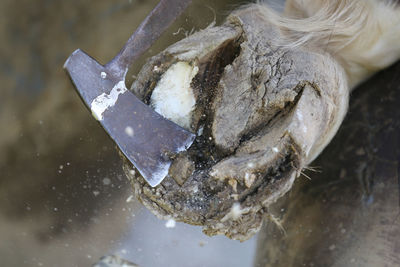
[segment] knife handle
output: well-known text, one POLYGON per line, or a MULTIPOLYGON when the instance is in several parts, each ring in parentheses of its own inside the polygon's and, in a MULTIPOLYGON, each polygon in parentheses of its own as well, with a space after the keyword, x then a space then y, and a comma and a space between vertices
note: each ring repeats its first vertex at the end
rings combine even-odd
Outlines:
POLYGON ((130 65, 157 40, 160 36, 175 20, 186 8, 190 4, 191 0, 161 0, 157 5, 144 20, 132 35, 117 55, 107 64, 105 66, 111 73, 122 80, 123 80, 130 65))

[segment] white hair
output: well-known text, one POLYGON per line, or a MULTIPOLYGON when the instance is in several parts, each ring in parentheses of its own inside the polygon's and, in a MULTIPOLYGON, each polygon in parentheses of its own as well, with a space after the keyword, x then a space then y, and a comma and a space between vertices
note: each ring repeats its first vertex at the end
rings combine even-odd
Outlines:
POLYGON ((284 11, 281 15, 264 2, 258 2, 259 7, 266 20, 276 26, 283 32, 285 37, 281 45, 289 47, 305 46, 314 50, 322 50, 329 53, 336 58, 346 71, 350 86, 353 87, 373 73, 391 64, 399 58, 400 54, 400 8, 392 1, 365 0, 287 0, 284 11))

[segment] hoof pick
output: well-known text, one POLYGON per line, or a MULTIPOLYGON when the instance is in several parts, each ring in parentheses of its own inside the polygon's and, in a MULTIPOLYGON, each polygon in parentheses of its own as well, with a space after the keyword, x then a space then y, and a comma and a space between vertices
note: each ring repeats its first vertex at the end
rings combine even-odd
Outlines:
POLYGON ((125 77, 129 67, 143 52, 147 50, 168 26, 178 17, 191 1, 187 0, 161 0, 141 24, 115 58, 105 65, 101 65, 94 59, 79 49, 72 53, 64 65, 82 99, 92 112, 94 116, 100 123, 126 157, 130 160, 148 183, 153 187, 159 184, 166 176, 172 161, 171 156, 188 149, 196 136, 158 114, 142 102, 125 87, 125 77))

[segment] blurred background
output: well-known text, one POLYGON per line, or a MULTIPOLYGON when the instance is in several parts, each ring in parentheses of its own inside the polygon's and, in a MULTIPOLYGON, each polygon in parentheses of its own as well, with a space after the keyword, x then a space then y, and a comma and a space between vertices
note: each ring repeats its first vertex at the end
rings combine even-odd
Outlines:
MULTIPOLYGON (((102 63, 109 61, 116 54, 138 25, 156 4, 156 0, 35 0, 0 0, 0 261, 0 266, 89 266, 105 255, 114 254, 145 267, 172 266, 282 266, 400 266, 400 216, 399 205, 400 138, 400 62, 372 78, 352 94, 350 109, 345 121, 334 140, 308 170, 303 170, 311 180, 303 176, 298 179, 290 192, 270 209, 275 216, 284 220, 284 233, 272 222, 266 223, 262 232, 250 240, 242 243, 220 236, 210 238, 203 234, 200 228, 179 223, 174 226, 156 218, 135 201, 130 185, 122 172, 121 162, 114 145, 80 100, 62 66, 70 54, 77 48, 82 49, 102 63)), ((219 24, 228 13, 242 3, 237 0, 194 0, 189 9, 131 69, 128 75, 128 85, 147 57, 151 56, 192 31, 206 27, 215 20, 219 24)))
MULTIPOLYGON (((92 117, 78 96, 62 66, 70 54, 77 48, 82 49, 102 63, 109 61, 116 54, 138 25, 156 4, 156 0, 72 0, 68 1, 56 0, 0 0, 0 223, 0 266, 89 266, 97 261, 101 256, 113 253, 144 266, 250 266, 255 252, 255 240, 241 243, 222 237, 210 238, 202 234, 200 228, 177 223, 174 228, 167 228, 164 222, 156 218, 135 201, 129 183, 122 172, 121 161, 113 144, 97 122, 92 117)), ((190 8, 132 68, 130 76, 140 69, 144 59, 185 36, 187 32, 204 28, 216 19, 218 23, 238 4, 238 0, 194 1, 190 8)))

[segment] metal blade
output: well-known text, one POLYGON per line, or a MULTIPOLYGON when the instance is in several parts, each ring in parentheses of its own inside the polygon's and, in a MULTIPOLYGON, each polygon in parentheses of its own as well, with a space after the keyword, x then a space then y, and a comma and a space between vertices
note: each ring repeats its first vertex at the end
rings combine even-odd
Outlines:
POLYGON ((142 102, 126 88, 124 80, 113 77, 107 69, 78 48, 69 58, 64 65, 80 95, 95 117, 101 124, 123 153, 133 164, 151 186, 156 186, 163 180, 168 173, 171 162, 170 156, 186 150, 193 142, 195 135, 189 132, 172 122, 164 118, 142 102))

